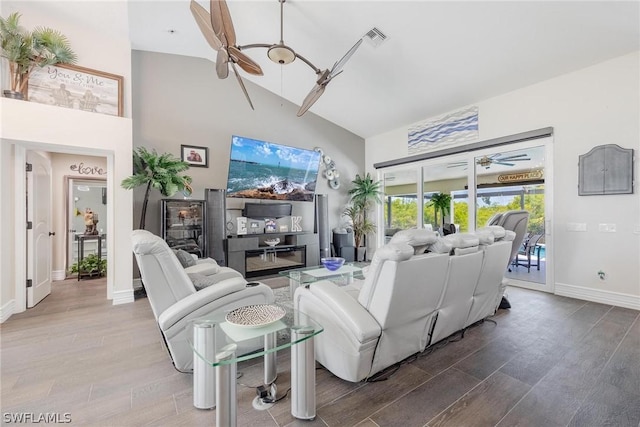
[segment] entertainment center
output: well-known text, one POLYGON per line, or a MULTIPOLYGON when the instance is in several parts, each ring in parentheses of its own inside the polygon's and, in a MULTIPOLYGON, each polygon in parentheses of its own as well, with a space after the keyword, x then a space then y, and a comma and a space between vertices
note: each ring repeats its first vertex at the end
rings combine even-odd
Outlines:
POLYGON ((270 233, 227 236, 227 256, 228 262, 227 266, 238 271, 246 277, 252 277, 275 274, 282 270, 319 265, 319 253, 318 234, 311 232, 270 233), (265 241, 274 238, 280 239, 280 244, 273 246, 266 245, 265 241))

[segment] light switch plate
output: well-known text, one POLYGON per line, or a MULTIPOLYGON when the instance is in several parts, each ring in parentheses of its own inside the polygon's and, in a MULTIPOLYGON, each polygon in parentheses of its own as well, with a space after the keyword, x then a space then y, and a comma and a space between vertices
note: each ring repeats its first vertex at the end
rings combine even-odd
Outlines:
POLYGON ((587 224, 585 223, 567 223, 566 226, 566 231, 581 232, 586 232, 587 230, 587 224))
POLYGON ((616 224, 612 223, 600 223, 598 227, 599 232, 616 232, 616 224))

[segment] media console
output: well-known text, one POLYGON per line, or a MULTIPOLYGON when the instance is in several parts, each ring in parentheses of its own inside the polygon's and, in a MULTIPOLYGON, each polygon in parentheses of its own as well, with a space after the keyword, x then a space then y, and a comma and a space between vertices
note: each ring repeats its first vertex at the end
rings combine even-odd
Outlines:
POLYGON ((318 233, 310 232, 276 232, 272 233, 227 236, 227 266, 239 272, 246 277, 253 277, 274 274, 284 270, 318 265, 320 263, 318 233), (279 238, 281 242, 274 246, 267 245, 264 241, 279 238))

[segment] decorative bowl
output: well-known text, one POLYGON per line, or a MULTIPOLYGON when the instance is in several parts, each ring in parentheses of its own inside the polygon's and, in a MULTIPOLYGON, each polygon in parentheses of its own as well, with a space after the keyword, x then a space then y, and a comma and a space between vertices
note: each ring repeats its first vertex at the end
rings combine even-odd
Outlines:
POLYGON ((265 240, 265 244, 272 247, 275 246, 280 243, 280 239, 278 238, 273 238, 275 239, 271 239, 265 240))
POLYGON ((331 271, 333 271, 337 270, 344 264, 345 260, 344 258, 340 257, 328 257, 326 258, 321 258, 321 262, 324 267, 331 271))

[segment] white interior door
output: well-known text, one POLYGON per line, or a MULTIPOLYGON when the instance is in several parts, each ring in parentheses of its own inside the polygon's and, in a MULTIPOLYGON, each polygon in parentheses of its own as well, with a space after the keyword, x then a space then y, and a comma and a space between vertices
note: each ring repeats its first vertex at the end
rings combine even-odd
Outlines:
POLYGON ((50 233, 51 227, 51 168, 49 160, 36 152, 31 151, 27 152, 27 160, 32 166, 32 172, 27 172, 27 221, 31 221, 32 227, 27 233, 27 279, 31 280, 31 285, 27 289, 27 307, 31 308, 51 293, 52 242, 50 233))

